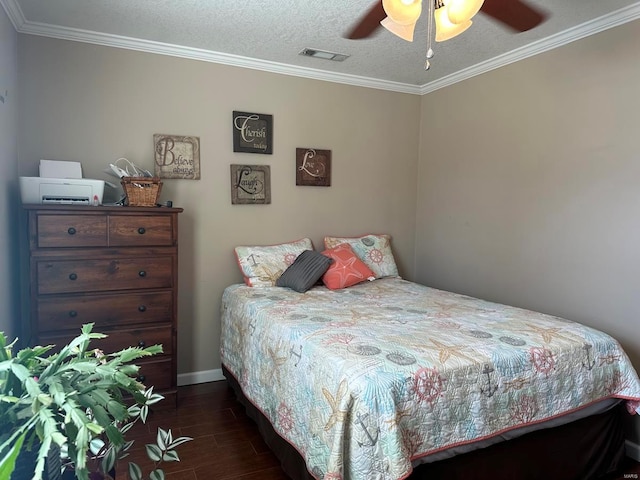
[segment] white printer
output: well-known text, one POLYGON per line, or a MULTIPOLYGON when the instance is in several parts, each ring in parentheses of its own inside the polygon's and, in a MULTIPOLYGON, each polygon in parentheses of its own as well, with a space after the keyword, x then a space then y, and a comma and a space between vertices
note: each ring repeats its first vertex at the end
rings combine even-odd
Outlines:
POLYGON ((72 205, 92 205, 96 206, 102 204, 105 183, 103 180, 58 178, 38 177, 19 177, 22 204, 49 204, 72 205))
POLYGON ((89 205, 102 205, 105 181, 82 178, 80 162, 40 160, 40 177, 20 177, 19 181, 22 204, 29 204, 89 205))

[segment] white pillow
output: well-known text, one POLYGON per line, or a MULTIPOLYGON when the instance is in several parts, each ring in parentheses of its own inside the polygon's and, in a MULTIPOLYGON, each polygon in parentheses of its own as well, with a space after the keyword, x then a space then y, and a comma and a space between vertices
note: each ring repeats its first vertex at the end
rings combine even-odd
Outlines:
POLYGON ((296 259, 304 250, 313 250, 313 246, 310 238, 304 238, 296 241, 276 245, 258 246, 239 246, 235 247, 235 254, 245 282, 248 286, 255 287, 262 287, 275 286, 277 280, 282 274, 296 259))
POLYGON ((379 278, 399 275, 397 267, 391 248, 391 239, 390 235, 384 234, 370 234, 357 237, 334 237, 328 236, 324 238, 324 244, 326 249, 333 248, 342 243, 348 243, 356 254, 374 273, 376 278, 379 278))

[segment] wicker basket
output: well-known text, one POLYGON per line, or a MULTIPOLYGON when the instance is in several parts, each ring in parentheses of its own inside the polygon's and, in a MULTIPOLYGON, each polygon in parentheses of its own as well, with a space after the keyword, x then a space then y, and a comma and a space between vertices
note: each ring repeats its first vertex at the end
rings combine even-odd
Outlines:
POLYGON ((127 204, 130 206, 156 206, 162 187, 162 183, 158 177, 122 177, 121 181, 127 200, 127 204))

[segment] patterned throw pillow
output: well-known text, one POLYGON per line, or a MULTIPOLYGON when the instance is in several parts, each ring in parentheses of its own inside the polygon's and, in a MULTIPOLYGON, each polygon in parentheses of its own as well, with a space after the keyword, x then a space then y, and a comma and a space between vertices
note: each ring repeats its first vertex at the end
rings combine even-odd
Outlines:
POLYGON ((320 278, 327 270, 332 262, 332 259, 318 252, 310 250, 304 250, 296 259, 293 264, 289 266, 276 282, 276 286, 290 288, 297 292, 304 293, 317 283, 320 278))
POLYGON ((313 246, 310 238, 304 238, 297 241, 275 245, 263 246, 239 246, 235 248, 235 254, 245 282, 248 286, 255 287, 266 287, 275 286, 277 280, 282 274, 296 259, 304 250, 313 250, 313 246))
POLYGON ((391 236, 384 234, 372 234, 359 237, 332 237, 328 236, 324 238, 324 244, 326 249, 332 248, 342 243, 348 243, 356 254, 374 273, 376 278, 392 276, 398 276, 399 274, 391 248, 391 236))
POLYGON ((349 244, 345 243, 324 251, 323 250, 322 254, 334 260, 322 278, 323 282, 327 288, 334 290, 344 288, 369 280, 375 280, 374 273, 358 257, 354 252, 349 244))

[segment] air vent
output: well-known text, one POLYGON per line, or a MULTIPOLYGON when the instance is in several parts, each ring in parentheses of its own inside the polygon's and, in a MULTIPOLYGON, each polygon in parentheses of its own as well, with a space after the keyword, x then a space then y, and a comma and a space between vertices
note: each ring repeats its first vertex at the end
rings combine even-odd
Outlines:
POLYGON ((341 62, 348 58, 350 55, 343 54, 326 51, 316 49, 308 48, 304 48, 300 53, 300 55, 317 58, 341 62))

